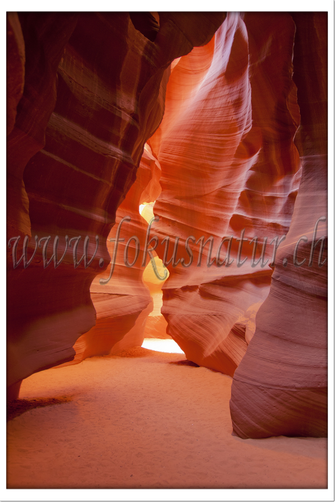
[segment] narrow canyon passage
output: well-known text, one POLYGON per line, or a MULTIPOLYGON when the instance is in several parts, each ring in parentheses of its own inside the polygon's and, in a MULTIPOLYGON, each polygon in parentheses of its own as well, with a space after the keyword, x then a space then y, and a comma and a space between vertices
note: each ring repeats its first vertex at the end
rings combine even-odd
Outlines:
POLYGON ((243 440, 233 435, 229 407, 232 378, 206 368, 189 365, 184 355, 158 352, 137 347, 117 356, 94 357, 87 359, 80 364, 38 372, 23 381, 20 399, 57 399, 63 401, 59 404, 34 408, 8 421, 8 487, 13 488, 285 488, 325 488, 327 484, 327 440, 323 438, 288 438, 282 436, 259 440, 243 440))
POLYGON ((333 200, 328 191, 328 47, 329 12, 188 12, 134 13, 112 12, 7 12, 7 405, 7 491, 14 498, 15 488, 28 489, 30 499, 42 488, 80 488, 289 489, 334 488, 327 476, 327 434, 332 422, 328 386, 332 368, 330 338, 333 316, 328 306, 328 204, 333 200), (180 347, 181 352, 164 352, 161 344, 180 347))

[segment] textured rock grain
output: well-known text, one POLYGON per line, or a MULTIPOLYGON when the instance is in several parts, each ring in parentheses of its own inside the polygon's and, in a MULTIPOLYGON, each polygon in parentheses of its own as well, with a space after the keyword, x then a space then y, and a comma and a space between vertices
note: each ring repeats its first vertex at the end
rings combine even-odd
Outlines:
POLYGON ((278 252, 269 295, 257 314, 256 331, 247 352, 234 376, 230 406, 234 431, 243 438, 257 438, 277 435, 298 436, 327 436, 327 223, 327 30, 327 16, 321 13, 308 15, 300 13, 293 16, 296 26, 296 38, 294 60, 294 79, 298 87, 298 101, 301 112, 301 125, 296 138, 303 167, 303 174, 290 228, 285 241, 278 252))
MULTIPOLYGON (((160 220, 152 226, 161 241, 167 235, 170 239, 168 256, 170 260, 174 246, 178 244, 175 262, 182 258, 187 266, 168 264, 170 276, 164 286, 163 313, 168 323, 168 332, 182 348, 189 359, 197 363, 232 375, 245 353, 252 334, 248 311, 254 313, 268 294, 272 270, 270 266, 274 245, 267 245, 264 258, 268 265, 253 265, 251 240, 258 237, 257 262, 264 241, 285 235, 288 230, 301 175, 299 154, 293 141, 300 119, 296 96, 296 86, 292 79, 292 61, 295 26, 289 14, 229 14, 213 38, 206 46, 195 49, 175 63, 168 83, 165 115, 159 128, 149 142, 162 167, 162 192, 153 210, 160 220), (230 245, 227 240, 218 254, 223 238, 231 239, 230 259, 235 261, 229 266, 223 263, 230 245), (213 249, 209 257, 210 242, 205 246, 201 258, 199 241, 203 238, 203 243, 212 239, 213 249), (250 241, 243 243, 240 264, 238 258, 241 237, 250 241), (192 264, 186 245, 194 252, 192 264)), ((156 250, 162 259, 164 255, 164 244, 156 250)))
MULTIPOLYGON (((19 381, 34 372, 72 359, 75 353, 73 346, 77 338, 94 326, 96 314, 90 296, 90 286, 95 276, 103 271, 110 259, 105 242, 115 221, 115 213, 136 178, 136 173, 146 140, 155 132, 163 116, 165 88, 169 73, 169 65, 176 58, 188 53, 196 45, 207 44, 224 18, 223 14, 208 13, 191 15, 189 19, 183 14, 163 14, 160 18, 160 26, 154 43, 138 31, 127 13, 19 13, 25 49, 24 90, 17 107, 15 124, 8 138, 8 221, 9 237, 20 237, 17 250, 20 257, 24 235, 31 236, 26 263, 22 261, 14 269, 12 257, 14 240, 9 248, 8 299, 8 386, 15 385, 15 395, 19 381), (53 244, 58 237, 58 259, 63 258, 58 267, 43 265, 43 246, 48 240, 47 261, 51 258, 53 244), (77 261, 83 254, 85 238, 89 238, 87 267, 83 261, 75 268, 73 252, 78 237, 77 261), (75 239, 67 246, 67 239, 75 239)), ((129 328, 148 301, 137 299, 135 307, 126 312, 129 328)), ((22 85, 23 75, 22 65, 18 65, 18 74, 9 95, 17 95, 16 87, 22 85)), ((97 312, 103 316, 106 309, 103 301, 97 312)), ((11 115, 16 113, 11 104, 11 115)))

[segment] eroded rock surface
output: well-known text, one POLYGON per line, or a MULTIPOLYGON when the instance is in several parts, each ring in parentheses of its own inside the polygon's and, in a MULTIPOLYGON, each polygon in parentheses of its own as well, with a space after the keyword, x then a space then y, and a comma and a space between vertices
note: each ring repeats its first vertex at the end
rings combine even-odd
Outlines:
MULTIPOLYGON (((300 120, 296 96, 296 86, 292 78, 292 62, 295 26, 289 14, 229 14, 212 40, 204 47, 197 48, 174 63, 167 88, 165 115, 159 128, 149 142, 162 167, 161 185, 162 191, 153 209, 160 221, 151 226, 161 242, 166 237, 170 238, 167 260, 172 257, 174 246, 179 246, 174 261, 167 265, 171 275, 163 287, 164 298, 162 311, 168 323, 168 332, 183 349, 188 359, 197 363, 232 375, 245 353, 253 334, 255 313, 269 292, 272 270, 270 266, 276 241, 288 231, 301 174, 299 154, 293 140, 300 120), (259 259, 263 242, 267 240, 263 264, 259 259), (200 257, 201 238, 205 246, 200 257), (254 248, 256 237, 259 247, 254 248)), ((160 257, 164 257, 166 241, 155 249, 160 257)))
MULTIPOLYGON (((163 116, 165 88, 172 61, 192 50, 193 46, 207 44, 225 16, 213 13, 189 15, 168 13, 159 16, 159 29, 153 42, 137 29, 127 13, 19 13, 24 43, 25 65, 21 64, 23 51, 18 29, 10 28, 10 43, 16 47, 14 57, 9 59, 19 74, 8 83, 15 82, 8 95, 16 97, 11 102, 11 121, 15 115, 15 103, 24 85, 23 95, 17 105, 15 123, 8 138, 8 230, 11 246, 8 250, 8 383, 16 393, 20 380, 37 371, 72 359, 75 353, 73 346, 77 338, 94 326, 96 314, 90 296, 90 286, 95 276, 106 268, 110 259, 105 242, 115 221, 115 213, 134 181, 145 142, 156 130, 163 116), (22 243, 25 235, 31 236, 26 262, 13 263, 13 246, 17 243, 17 255, 21 256, 22 243), (58 266, 47 265, 58 237, 58 266), (86 237, 87 261, 78 263, 83 253, 86 237), (72 254, 78 242, 77 257, 72 254), (50 243, 43 256, 43 247, 50 243)), ((145 298, 141 304, 127 310, 129 329, 145 304, 145 298)), ((105 302, 97 302, 99 315, 106 311, 105 302)))
POLYGON ((135 183, 131 187, 116 213, 116 222, 107 239, 107 248, 111 258, 111 262, 104 273, 100 274, 94 279, 90 289, 92 299, 96 312, 96 325, 77 340, 74 346, 76 353, 75 362, 79 362, 86 357, 113 353, 137 346, 141 346, 144 338, 144 330, 148 316, 153 308, 153 302, 148 289, 144 284, 142 280, 145 264, 149 261, 147 255, 144 259, 144 249, 148 223, 139 213, 139 205, 149 200, 155 200, 160 192, 159 178, 160 174, 160 167, 157 161, 152 155, 149 147, 145 145, 135 183))
POLYGON ((242 438, 278 435, 325 436, 327 400, 327 219, 327 16, 320 13, 229 13, 227 17, 216 13, 97 13, 24 13, 8 15, 8 374, 9 398, 17 397, 21 380, 42 369, 95 355, 114 353, 141 344, 146 321, 154 333, 168 332, 184 350, 188 360, 234 376, 231 401, 232 429, 242 438), (139 203, 155 201, 154 213, 158 218, 149 231, 160 240, 154 251, 165 261, 170 275, 163 287, 163 318, 148 315, 153 308, 152 295, 159 294, 160 286, 149 280, 142 261, 147 225, 138 212, 139 203), (114 258, 115 241, 119 223, 123 221, 118 252, 114 258), (28 252, 20 261, 24 241, 28 252))
POLYGON ((256 320, 256 331, 246 354, 234 375, 230 405, 234 431, 243 438, 257 438, 277 435, 300 436, 327 436, 327 430, 327 15, 320 13, 313 14, 297 13, 293 17, 297 29, 294 58, 294 79, 298 88, 298 102, 301 113, 301 124, 296 140, 303 166, 303 174, 290 228, 285 241, 278 252, 269 295, 258 312, 256 320))

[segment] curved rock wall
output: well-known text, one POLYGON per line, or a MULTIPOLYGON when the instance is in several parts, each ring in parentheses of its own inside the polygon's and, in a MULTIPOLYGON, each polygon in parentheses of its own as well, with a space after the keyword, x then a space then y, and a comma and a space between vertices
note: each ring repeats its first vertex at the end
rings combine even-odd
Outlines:
POLYGON ((90 289, 92 302, 96 311, 96 324, 76 341, 74 348, 76 355, 74 362, 78 362, 87 357, 95 355, 102 355, 120 351, 135 346, 141 346, 144 338, 144 330, 148 315, 152 311, 153 305, 149 291, 142 281, 144 268, 143 263, 144 248, 147 229, 148 224, 139 213, 139 205, 150 200, 155 200, 159 194, 160 190, 159 182, 160 170, 157 160, 151 155, 149 148, 146 144, 137 173, 136 179, 116 213, 116 222, 107 239, 107 248, 111 258, 111 262, 104 273, 98 275, 93 281, 90 289))
POLYGON ((23 85, 23 94, 17 106, 15 124, 8 138, 8 235, 10 240, 8 251, 8 371, 9 398, 17 396, 19 381, 36 371, 73 359, 75 353, 73 346, 77 338, 95 325, 95 313, 89 291, 92 279, 106 268, 110 260, 105 241, 115 221, 115 212, 133 183, 146 140, 153 134, 163 117, 165 88, 171 61, 187 53, 196 45, 206 44, 222 22, 224 15, 212 13, 186 15, 168 13, 160 15, 159 31, 152 17, 144 13, 137 30, 129 15, 124 13, 20 13, 18 17, 24 39, 24 51, 18 29, 11 23, 10 42, 15 47, 9 61, 19 72, 13 81, 16 88, 8 93, 15 98, 11 105, 11 117, 15 116, 14 102, 18 100, 23 85), (27 258, 17 263, 16 256, 21 257, 23 240, 26 235, 31 237, 27 250, 27 258), (58 252, 58 263, 51 260, 53 250, 58 252), (86 247, 88 259, 78 262, 86 247), (153 42, 144 35, 148 30, 153 42), (23 52, 26 60, 23 73, 23 52))
POLYGON ((171 275, 163 287, 164 295, 162 312, 168 323, 168 332, 182 348, 189 359, 197 363, 232 375, 244 355, 255 328, 255 313, 268 294, 272 270, 270 266, 275 245, 270 242, 287 234, 301 175, 299 154, 293 141, 300 119, 296 95, 296 86, 292 78, 292 63, 295 25, 289 14, 258 14, 229 14, 211 42, 204 47, 198 48, 174 63, 167 88, 165 115, 159 128, 149 142, 162 167, 161 185, 162 192, 154 207, 154 213, 160 220, 151 227, 161 241, 156 251, 163 259, 166 242, 161 242, 166 237, 170 239, 167 259, 171 258, 174 246, 179 245, 174 261, 167 266, 171 275), (263 261, 257 264, 263 243, 267 239, 263 261), (204 243, 209 240, 200 257, 201 238, 204 243), (213 247, 209 257, 211 239, 213 247), (191 264, 190 250, 194 256, 191 264), (256 237, 259 245, 254 248, 256 237))
POLYGON ((234 432, 244 438, 258 438, 276 435, 299 436, 327 436, 327 430, 327 15, 323 13, 297 13, 293 17, 297 29, 294 56, 294 77, 298 90, 298 101, 301 112, 301 124, 296 139, 303 166, 303 174, 290 228, 285 241, 278 252, 269 295, 257 314, 256 331, 246 354, 234 375, 230 405, 234 432))
MULTIPOLYGON (((149 230, 158 241, 155 251, 166 262, 170 275, 163 287, 163 312, 169 333, 193 362, 234 376, 230 406, 234 432, 243 438, 282 435, 325 436, 327 423, 327 261, 327 14, 318 13, 253 13, 225 15, 213 13, 102 13, 8 13, 8 377, 9 399, 17 397, 21 380, 38 370, 95 355, 108 354, 141 343, 146 320, 153 303, 144 283, 142 262, 147 225, 138 213, 138 204, 158 199, 153 209, 157 219, 149 230), (114 258, 115 241, 120 223, 124 217, 119 248, 114 258)), ((166 327, 152 319, 152 326, 159 332, 166 327)))

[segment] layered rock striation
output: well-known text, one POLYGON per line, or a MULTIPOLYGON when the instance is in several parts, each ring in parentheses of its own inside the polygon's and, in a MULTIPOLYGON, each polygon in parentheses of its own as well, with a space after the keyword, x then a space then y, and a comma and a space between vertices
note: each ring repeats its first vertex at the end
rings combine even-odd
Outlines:
MULTIPOLYGON (((145 13, 134 22, 127 13, 22 13, 8 17, 10 52, 8 59, 10 97, 8 151, 8 385, 15 398, 20 381, 34 372, 72 359, 75 354, 73 346, 78 337, 94 326, 96 315, 90 295, 90 286, 94 278, 106 268, 110 260, 105 241, 115 222, 116 211, 136 178, 136 173, 146 140, 155 132, 163 116, 165 90, 171 61, 193 50, 193 46, 206 44, 222 22, 224 15, 212 13, 190 15, 167 13, 159 16, 159 24, 153 16, 145 13), (20 261, 23 243, 27 252, 25 259, 20 261), (86 251, 86 258, 80 259, 86 251)), ((125 312, 130 316, 129 329, 148 300, 142 300, 125 312)), ((106 310, 103 301, 98 308, 99 315, 106 310)))
POLYGON ((295 25, 289 14, 229 14, 207 46, 197 48, 174 63, 167 87, 165 114, 162 123, 149 142, 162 167, 161 183, 162 191, 154 207, 154 213, 160 219, 152 225, 152 232, 159 237, 160 243, 156 250, 168 267, 170 275, 163 287, 164 294, 162 311, 168 323, 168 332, 182 348, 189 359, 199 364, 232 375, 244 355, 255 328, 255 314, 269 292, 273 258, 281 239, 288 231, 301 176, 300 158, 294 140, 300 119, 292 65, 295 25))
POLYGON ((157 161, 152 155, 149 146, 145 145, 140 164, 137 170, 136 180, 129 190, 124 200, 116 211, 116 221, 107 239, 107 248, 112 260, 105 271, 94 279, 90 288, 92 302, 96 311, 96 324, 76 341, 74 348, 76 356, 73 362, 79 362, 86 357, 114 353, 136 346, 141 346, 144 338, 144 330, 148 316, 153 308, 153 302, 148 288, 143 282, 142 278, 145 267, 150 261, 150 255, 144 251, 148 223, 139 213, 140 204, 156 199, 160 192, 160 167, 157 161))
POLYGON ((230 406, 234 433, 244 438, 277 435, 325 436, 327 423, 327 15, 320 13, 230 13, 226 16, 218 13, 11 13, 7 15, 8 37, 8 104, 7 108, 8 160, 8 397, 17 398, 21 380, 37 371, 56 365, 78 362, 89 356, 114 353, 142 343, 145 325, 163 337, 166 328, 192 362, 234 376, 230 406), (163 286, 163 319, 158 315, 162 282, 146 265, 151 261, 166 277, 157 256, 163 260, 170 274, 163 286), (138 205, 156 201, 152 223, 148 205, 146 220, 138 214, 138 205))
POLYGON ((234 432, 244 438, 259 438, 277 435, 318 437, 327 435, 327 15, 323 13, 298 13, 293 16, 296 27, 294 59, 294 77, 298 90, 298 102, 301 114, 301 125, 295 139, 301 158, 303 169, 302 178, 290 228, 285 241, 278 251, 269 295, 259 310, 256 320, 256 331, 246 354, 234 375, 230 405, 234 432))

